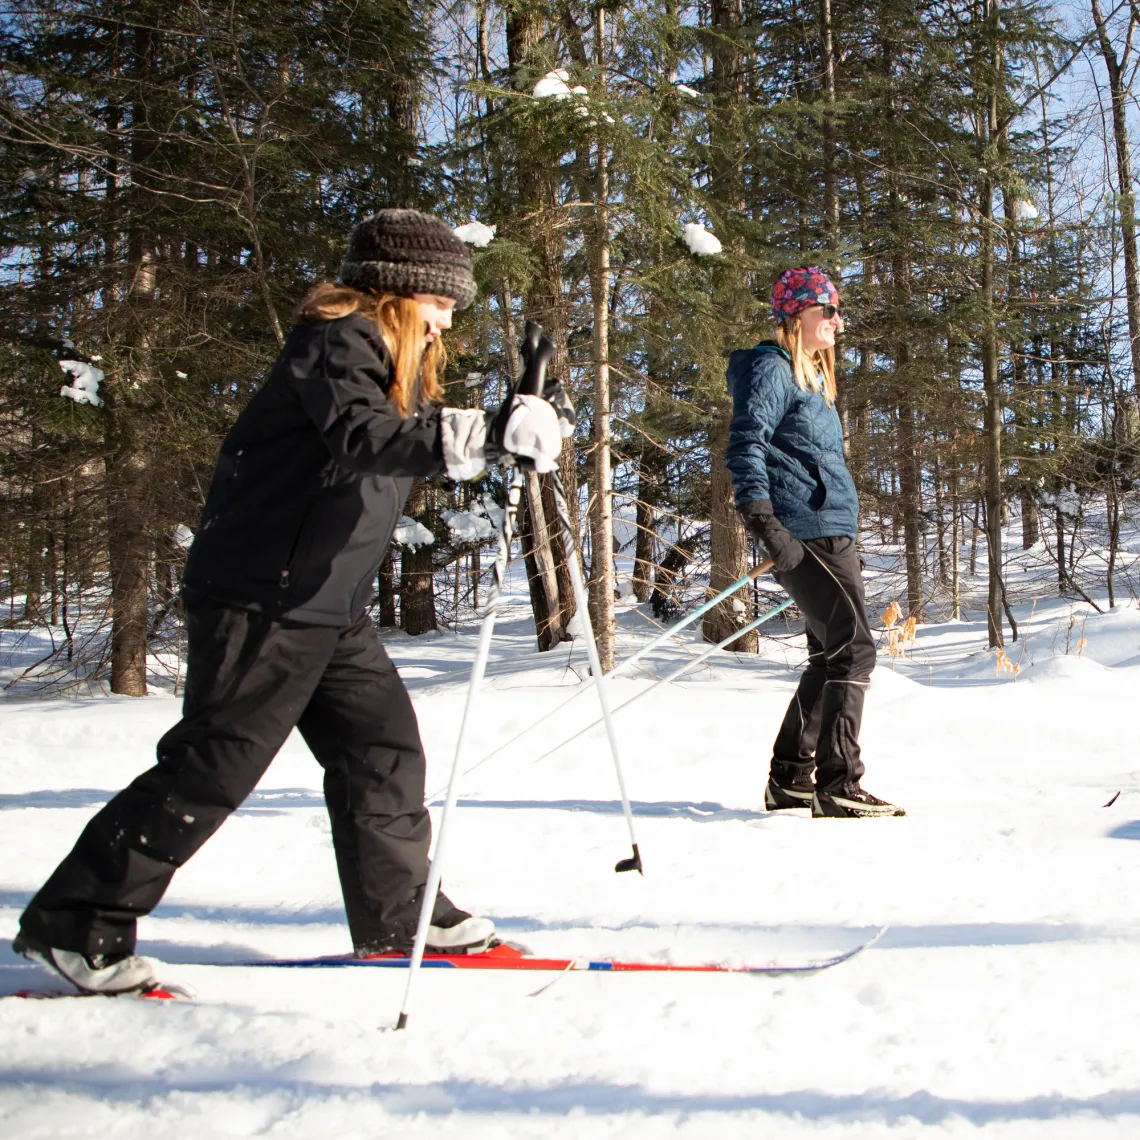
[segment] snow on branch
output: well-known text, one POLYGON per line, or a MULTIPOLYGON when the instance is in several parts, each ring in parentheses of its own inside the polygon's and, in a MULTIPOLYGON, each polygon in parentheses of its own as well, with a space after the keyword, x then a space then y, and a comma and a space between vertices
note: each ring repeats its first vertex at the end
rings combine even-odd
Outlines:
POLYGON ((720 254, 723 248, 719 239, 699 223, 687 223, 684 227, 683 239, 691 252, 699 256, 709 256, 720 254))
POLYGON ((413 551, 424 545, 432 545, 435 541, 435 535, 416 520, 402 514, 393 534, 393 540, 400 545, 407 547, 413 551))
POLYGON ((102 406, 103 401, 98 394, 99 385, 104 378, 104 372, 88 363, 74 360, 64 360, 59 362, 61 369, 75 378, 71 386, 64 385, 59 392, 61 396, 72 400, 78 404, 90 404, 96 407, 102 406))
POLYGON ((452 541, 459 544, 470 544, 483 542, 495 538, 496 531, 490 520, 483 515, 471 512, 445 510, 439 513, 441 518, 449 528, 452 541))
POLYGON ((466 224, 456 227, 453 231, 461 240, 477 248, 484 248, 488 246, 495 236, 497 225, 489 226, 477 220, 474 220, 466 224))

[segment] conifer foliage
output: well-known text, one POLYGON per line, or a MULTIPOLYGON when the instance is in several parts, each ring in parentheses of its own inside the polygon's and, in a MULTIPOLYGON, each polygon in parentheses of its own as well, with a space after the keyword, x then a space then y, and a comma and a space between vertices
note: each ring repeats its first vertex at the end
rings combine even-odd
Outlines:
MULTIPOLYGON (((1001 558, 1002 522, 1020 515, 1022 539, 1055 559, 1059 591, 1087 592, 1081 512, 1094 494, 1109 507, 1108 593, 1119 589, 1113 520, 1128 506, 1137 459, 1136 239, 1128 144, 1132 16, 1092 4, 1082 27, 1040 3, 744 0, 599 6, 565 0, 414 6, 395 1, 230 4, 20 0, 0 20, 0 217, 3 225, 0 550, 12 624, 51 624, 73 677, 106 674, 115 692, 145 693, 147 653, 175 619, 178 568, 222 434, 266 372, 306 286, 333 273, 351 222, 382 205, 418 205, 470 227, 481 295, 456 321, 446 384, 449 404, 494 406, 518 368, 516 344, 526 318, 538 319, 557 344, 552 368, 579 408, 578 439, 564 449, 561 474, 581 540, 603 661, 614 656, 615 558, 628 559, 634 595, 662 614, 684 604, 684 581, 705 571, 714 590, 738 578, 754 556, 735 515, 722 458, 730 409, 723 375, 728 352, 772 335, 765 307, 773 275, 786 264, 822 264, 841 284, 847 327, 839 360, 840 414, 866 520, 898 554, 908 619, 956 614, 979 542, 987 563, 990 645, 1013 635, 1001 558)), ((420 633, 471 615, 478 601, 493 506, 503 487, 495 473, 477 487, 419 486, 408 509, 432 540, 396 545, 377 582, 375 620, 420 633)), ((574 604, 549 480, 530 476, 520 527, 540 648, 570 637, 574 604)), ((708 615, 704 636, 720 642, 749 619, 729 603, 708 615)), ((755 633, 731 646, 754 651, 755 633)))

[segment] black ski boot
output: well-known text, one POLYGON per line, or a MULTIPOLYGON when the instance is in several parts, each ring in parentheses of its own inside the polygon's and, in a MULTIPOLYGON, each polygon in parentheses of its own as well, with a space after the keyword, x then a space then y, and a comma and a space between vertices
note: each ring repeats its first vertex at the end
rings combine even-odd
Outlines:
MULTIPOLYGON (((481 953, 496 943, 494 924, 491 920, 473 916, 459 908, 440 890, 437 895, 424 952, 438 954, 466 954, 481 953)), ((407 913, 403 918, 391 921, 384 930, 374 937, 354 942, 354 955, 360 959, 395 952, 411 954, 418 922, 421 893, 417 892, 407 913)))
POLYGON ((780 784, 774 777, 770 777, 765 789, 765 809, 769 811, 798 808, 811 808, 815 791, 814 783, 810 775, 796 779, 788 784, 780 784))
POLYGON ((816 792, 811 802, 813 817, 846 818, 903 817, 906 813, 904 809, 878 798, 857 786, 852 791, 816 792))

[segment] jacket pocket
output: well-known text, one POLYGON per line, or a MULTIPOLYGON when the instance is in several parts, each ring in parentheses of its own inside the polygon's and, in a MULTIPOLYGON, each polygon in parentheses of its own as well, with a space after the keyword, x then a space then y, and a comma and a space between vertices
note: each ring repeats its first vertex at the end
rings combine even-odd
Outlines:
POLYGON ((315 503, 310 503, 304 511, 284 566, 280 572, 279 585, 282 590, 288 590, 296 586, 302 577, 302 570, 312 539, 312 524, 315 514, 315 503))

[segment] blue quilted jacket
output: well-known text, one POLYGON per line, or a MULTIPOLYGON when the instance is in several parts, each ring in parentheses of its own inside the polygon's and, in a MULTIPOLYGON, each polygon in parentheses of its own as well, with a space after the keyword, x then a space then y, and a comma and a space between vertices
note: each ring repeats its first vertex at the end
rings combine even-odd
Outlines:
POLYGON ((858 496, 844 459, 841 428, 838 415, 821 394, 801 390, 796 384, 789 356, 774 343, 768 342, 731 354, 726 379, 735 404, 725 459, 732 479, 737 509, 749 501, 769 499, 776 518, 798 539, 846 536, 857 538, 858 496))

